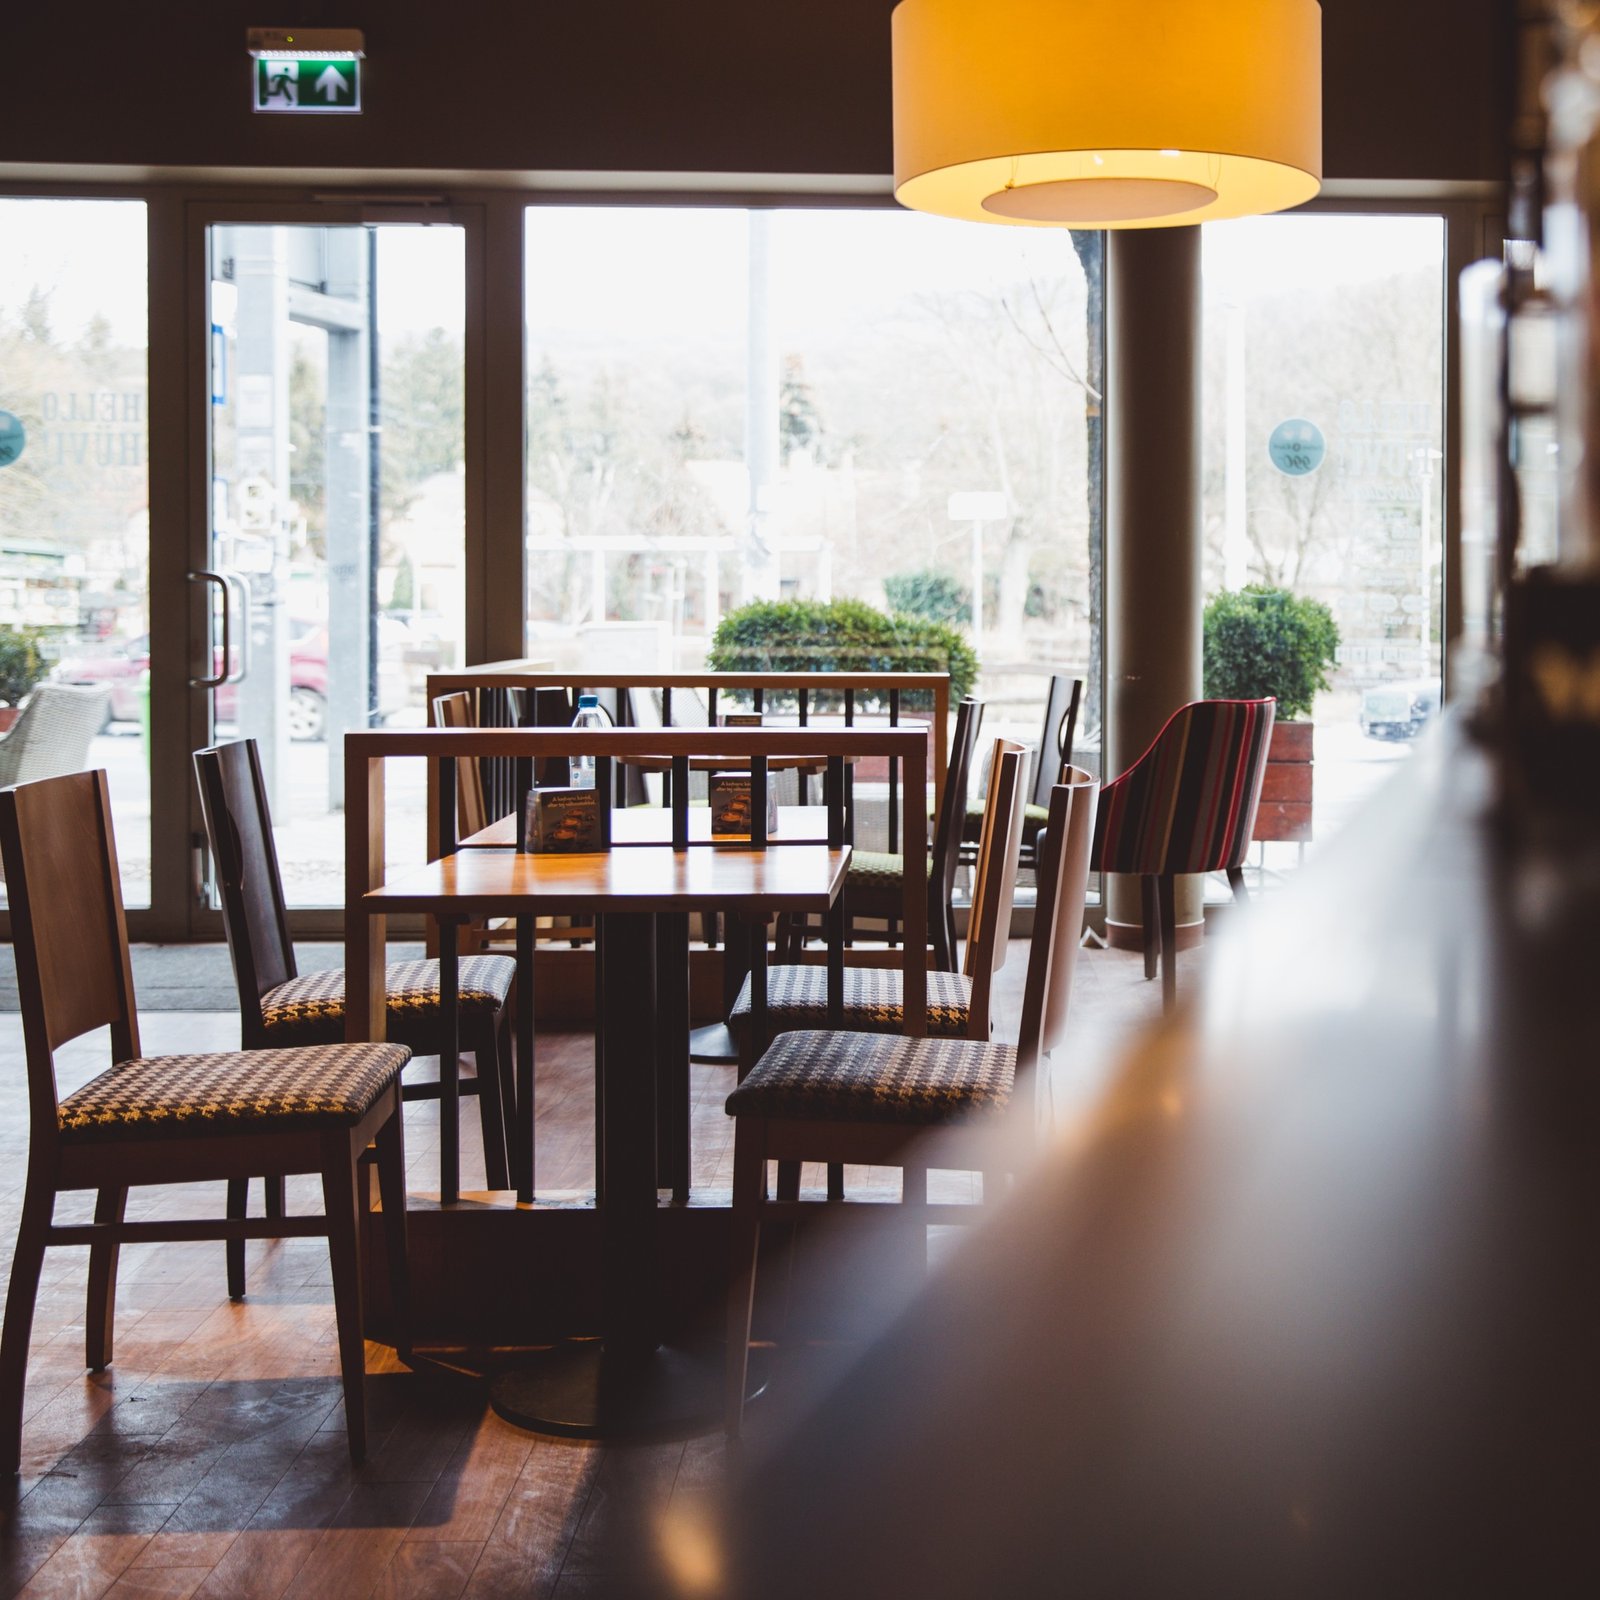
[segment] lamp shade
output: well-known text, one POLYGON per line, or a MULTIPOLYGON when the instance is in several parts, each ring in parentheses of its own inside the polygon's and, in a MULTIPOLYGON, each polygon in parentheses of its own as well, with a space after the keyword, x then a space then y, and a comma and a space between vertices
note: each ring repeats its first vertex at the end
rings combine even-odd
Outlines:
POLYGON ((901 0, 892 17, 895 193, 910 208, 973 221, 1086 228, 1183 225, 1284 209, 1314 197, 1321 184, 1321 10, 1317 0, 901 0))

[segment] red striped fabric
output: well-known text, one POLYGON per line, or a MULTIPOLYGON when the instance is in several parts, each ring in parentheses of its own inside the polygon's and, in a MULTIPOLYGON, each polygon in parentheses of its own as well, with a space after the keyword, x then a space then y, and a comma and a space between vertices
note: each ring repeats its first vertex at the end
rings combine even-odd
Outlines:
POLYGON ((1179 708, 1137 762, 1102 790, 1093 860, 1095 870, 1147 875, 1217 871, 1242 865, 1254 829, 1275 713, 1274 699, 1251 701, 1200 701, 1179 708))

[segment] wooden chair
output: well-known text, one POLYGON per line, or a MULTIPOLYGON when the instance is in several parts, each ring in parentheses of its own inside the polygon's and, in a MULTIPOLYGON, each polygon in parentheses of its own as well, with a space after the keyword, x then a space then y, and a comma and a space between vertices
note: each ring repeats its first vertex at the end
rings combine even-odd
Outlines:
POLYGON ((402 1043, 354 1044, 144 1058, 141 1050, 106 777, 98 770, 0 790, 0 848, 9 894, 29 1082, 30 1132, 26 1186, 0 1342, 0 1469, 19 1470, 28 1345, 45 1249, 51 1245, 89 1245, 85 1364, 96 1372, 111 1363, 117 1258, 122 1243, 324 1235, 329 1242, 350 1455, 358 1464, 366 1454, 361 1252, 364 1194, 357 1161, 375 1141, 401 1353, 407 1354, 405 1178, 399 1075, 411 1052, 402 1043), (243 1179, 260 1174, 320 1173, 326 1211, 322 1217, 124 1221, 129 1186, 243 1179), (62 1044, 109 1024, 112 1067, 63 1099, 58 1097, 53 1051, 62 1044), (58 1192, 96 1189, 94 1222, 61 1226, 52 1220, 58 1192))
MULTIPOLYGON (((958 705, 951 751, 929 859, 929 923, 934 965, 940 971, 955 971, 956 942, 954 915, 951 903, 966 812, 969 774, 983 712, 983 703, 968 696, 958 705)), ((899 854, 854 850, 843 891, 846 916, 852 924, 857 917, 881 919, 893 926, 903 905, 903 857, 899 854)))
MULTIPOLYGON (((254 740, 239 740, 197 752, 194 759, 206 828, 222 897, 224 921, 240 1003, 242 1047, 247 1051, 296 1045, 337 1043, 344 1038, 344 973, 342 967, 298 975, 257 746, 254 740)), ((481 954, 461 961, 458 992, 463 1047, 475 1055, 476 1076, 462 1081, 460 1092, 479 1096, 486 1183, 496 1190, 510 1187, 507 1138, 515 1095, 507 1000, 516 976, 513 958, 481 954)), ((386 1035, 419 1056, 441 1053, 438 961, 422 960, 388 964, 386 1035)), ((235 1299, 244 1293, 243 1239, 228 1251, 229 1292, 235 1299)), ((230 1215, 245 1216, 248 1179, 240 1176, 230 1189, 230 1215)), ((438 1082, 406 1083, 402 1094, 409 1100, 439 1098, 438 1082)), ((269 1217, 280 1213, 282 1189, 269 1181, 266 1201, 269 1217)))
POLYGON ((1152 979, 1160 957, 1164 1010, 1175 1005, 1175 876, 1225 870, 1237 902, 1246 903, 1242 867, 1252 838, 1275 716, 1275 699, 1251 701, 1212 700, 1189 703, 1175 712, 1137 763, 1103 788, 1092 869, 1140 876, 1145 976, 1152 979))
MULTIPOLYGON (((996 741, 969 931, 961 972, 931 971, 928 976, 928 1027, 933 1036, 980 1039, 990 1038, 992 981, 1006 959, 1022 823, 1024 746, 1003 739, 996 741)), ((768 970, 768 1034, 830 1026, 826 966, 814 964, 772 965, 768 970)), ((853 1030, 899 1032, 904 1025, 902 969, 845 965, 842 1010, 834 1025, 853 1030)), ((741 1049, 741 1063, 749 1067, 768 1042, 750 1039, 751 983, 747 976, 727 1023, 741 1049)))
POLYGON ((970 1167, 992 1175, 996 1129, 1035 1124, 1046 1085, 1037 1067, 1062 1039, 1081 927, 1098 785, 1087 774, 1072 768, 1052 792, 1017 1047, 976 1039, 922 1037, 844 1030, 808 1030, 781 1034, 726 1102, 736 1120, 732 1257, 727 1324, 726 1427, 731 1438, 741 1430, 757 1255, 763 1222, 793 1217, 798 1201, 766 1199, 766 1163, 812 1160, 902 1167, 904 1205, 926 1214, 926 1174, 931 1154, 941 1167, 970 1167))
MULTIPOLYGON (((465 838, 481 831, 489 822, 480 766, 475 758, 457 761, 457 837, 465 838)), ((464 690, 435 697, 432 704, 434 726, 463 729, 477 727, 472 695, 464 690)))
MULTIPOLYGON (((475 758, 457 761, 457 837, 465 839, 487 827, 491 820, 481 766, 475 758)), ((473 918, 459 928, 460 949, 463 954, 515 951, 515 919, 473 918)), ((433 698, 433 725, 445 728, 477 728, 473 697, 468 691, 456 691, 433 698)), ((569 917, 536 919, 535 941, 565 940, 574 944, 595 938, 593 923, 579 924, 569 917)), ((557 764, 565 766, 564 758, 557 758, 557 764)))
MULTIPOLYGON (((1036 838, 1045 823, 1050 793, 1071 761, 1084 681, 1064 674, 1053 674, 1051 679, 1024 821, 1020 866, 1031 871, 1036 863, 1036 838)), ((968 799, 960 863, 970 866, 976 862, 984 815, 984 802, 981 797, 968 799)))

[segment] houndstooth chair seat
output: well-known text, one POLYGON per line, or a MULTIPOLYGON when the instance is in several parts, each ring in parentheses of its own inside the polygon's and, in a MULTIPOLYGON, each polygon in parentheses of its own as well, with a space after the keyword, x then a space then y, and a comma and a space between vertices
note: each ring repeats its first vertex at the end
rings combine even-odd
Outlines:
MULTIPOLYGON (((284 1046, 335 1042, 343 1036, 345 1009, 345 973, 340 967, 298 975, 265 991, 260 1000, 264 1031, 271 1043, 284 1046)), ((386 1029, 389 1039, 406 1044, 417 1054, 430 1055, 439 1053, 439 964, 435 959, 390 963, 385 969, 386 1029)), ((459 964, 458 1001, 464 1034, 475 1016, 492 1017, 505 1003, 517 974, 513 957, 481 955, 462 959, 459 964)))
POLYGON ((782 1120, 917 1125, 936 1125, 977 1113, 1004 1111, 1011 1099, 1017 1052, 1012 1046, 964 1040, 918 1038, 866 1032, 807 1030, 782 1034, 725 1102, 728 1115, 782 1120))
MULTIPOLYGON (((850 886, 898 891, 903 878, 904 856, 898 853, 854 851, 846 870, 846 885, 850 886)), ((930 857, 926 864, 931 879, 936 862, 930 857)))
POLYGON ((62 1141, 81 1144, 177 1137, 210 1137, 358 1124, 409 1060, 411 1051, 400 1043, 330 1045, 296 1049, 175 1055, 121 1061, 62 1100, 57 1109, 62 1141))
MULTIPOLYGON (((776 965, 768 969, 768 1029, 773 1033, 828 1027, 827 969, 819 965, 776 965)), ((898 1031, 903 1023, 903 973, 897 968, 844 968, 842 1028, 860 1031, 898 1031)), ((972 983, 963 973, 928 971, 928 1033, 941 1038, 963 1038, 968 1034, 972 983)), ((752 1003, 751 977, 747 975, 726 1025, 741 1045, 749 1028, 752 1003)))

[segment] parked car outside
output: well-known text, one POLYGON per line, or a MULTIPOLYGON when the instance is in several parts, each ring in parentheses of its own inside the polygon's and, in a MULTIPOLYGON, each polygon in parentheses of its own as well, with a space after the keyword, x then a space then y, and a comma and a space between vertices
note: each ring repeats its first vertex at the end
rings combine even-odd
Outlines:
POLYGON ((1436 679, 1378 684, 1364 691, 1359 712, 1359 721, 1362 733, 1371 738, 1389 741, 1409 740, 1417 736, 1437 712, 1439 704, 1439 686, 1436 679))
MULTIPOLYGON (((318 624, 290 639, 288 720, 290 738, 297 741, 320 741, 326 737, 328 673, 326 626, 318 624)), ((52 672, 53 681, 81 685, 110 684, 111 696, 107 721, 139 722, 141 679, 149 664, 149 637, 142 633, 108 654, 62 660, 52 672)), ((379 659, 380 718, 385 718, 409 703, 408 680, 403 668, 387 659, 379 659)), ((214 691, 214 713, 217 723, 231 723, 236 719, 237 685, 223 684, 214 691)), ((386 631, 380 621, 380 636, 386 652, 397 642, 383 636, 386 631)))

